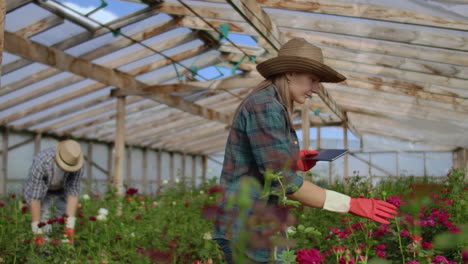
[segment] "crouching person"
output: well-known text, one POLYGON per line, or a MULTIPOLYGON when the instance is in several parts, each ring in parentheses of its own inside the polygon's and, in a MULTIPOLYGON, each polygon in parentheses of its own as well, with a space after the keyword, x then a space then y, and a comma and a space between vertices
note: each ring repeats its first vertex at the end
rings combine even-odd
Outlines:
POLYGON ((64 217, 65 223, 64 236, 71 245, 74 239, 75 231, 74 232, 76 218, 75 215, 78 204, 78 197, 80 193, 80 187, 83 174, 83 155, 80 146, 76 141, 70 140, 60 141, 57 146, 46 149, 38 153, 34 158, 33 163, 30 169, 29 176, 24 186, 24 196, 30 207, 32 217, 31 224, 32 231, 35 237, 35 243, 41 245, 45 243, 44 234, 50 233, 52 229, 51 225, 44 225, 38 226, 40 222, 45 223, 56 216, 60 217, 64 217))

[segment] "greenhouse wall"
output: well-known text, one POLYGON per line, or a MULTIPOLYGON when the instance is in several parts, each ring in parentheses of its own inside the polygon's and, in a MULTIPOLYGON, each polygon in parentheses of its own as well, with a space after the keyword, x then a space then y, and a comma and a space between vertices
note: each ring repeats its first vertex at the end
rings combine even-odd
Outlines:
MULTIPOLYGON (((198 155, 193 155, 150 149, 146 149, 126 146, 125 150, 124 173, 124 188, 135 187, 142 193, 155 195, 160 186, 166 186, 184 182, 188 185, 193 186, 193 182, 198 186, 207 178, 203 176, 205 157, 198 155), (160 173, 160 184, 158 180, 158 173, 160 173)), ((43 150, 50 147, 55 147, 59 141, 54 137, 45 136, 40 139, 40 146, 36 146, 35 135, 31 133, 8 132, 8 148, 12 148, 7 155, 7 167, 3 166, 3 157, 0 161, 1 176, 6 175, 6 184, 5 189, 7 193, 21 193, 24 182, 27 178, 35 153, 38 149, 43 150)), ((80 144, 85 157, 82 193, 104 193, 110 188, 113 165, 112 144, 77 140, 80 144)), ((4 134, 0 133, 0 142, 3 142, 4 134)), ((0 148, 3 154, 3 143, 0 148)))

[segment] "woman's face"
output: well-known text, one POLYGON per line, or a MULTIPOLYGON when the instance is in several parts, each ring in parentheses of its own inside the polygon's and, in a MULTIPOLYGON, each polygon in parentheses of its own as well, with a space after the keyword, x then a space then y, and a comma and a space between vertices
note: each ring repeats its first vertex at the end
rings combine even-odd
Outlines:
POLYGON ((286 77, 289 81, 289 87, 292 99, 297 103, 303 104, 307 98, 311 98, 313 94, 318 94, 320 87, 319 85, 320 81, 319 77, 313 74, 309 73, 286 73, 286 77))

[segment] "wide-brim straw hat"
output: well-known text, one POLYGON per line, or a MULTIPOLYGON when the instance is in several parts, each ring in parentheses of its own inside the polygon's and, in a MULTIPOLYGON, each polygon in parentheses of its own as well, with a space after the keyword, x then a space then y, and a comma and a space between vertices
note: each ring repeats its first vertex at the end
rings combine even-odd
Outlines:
POLYGON ((318 47, 308 42, 302 38, 293 38, 283 45, 280 49, 277 57, 269 59, 257 65, 257 70, 263 77, 268 78, 274 75, 289 72, 298 72, 311 73, 317 75, 320 79, 321 82, 339 82, 344 81, 346 77, 324 64, 322 50, 318 47))
POLYGON ((71 140, 60 141, 56 148, 56 153, 54 158, 58 166, 65 171, 70 172, 74 172, 82 168, 84 160, 83 154, 80 146, 75 140, 71 140))

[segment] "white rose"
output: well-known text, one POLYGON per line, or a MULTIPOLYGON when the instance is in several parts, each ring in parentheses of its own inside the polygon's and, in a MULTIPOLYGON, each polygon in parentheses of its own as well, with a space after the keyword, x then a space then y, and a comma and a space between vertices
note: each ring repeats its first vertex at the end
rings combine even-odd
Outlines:
POLYGON ((203 235, 203 239, 207 240, 211 240, 212 238, 212 236, 210 232, 208 232, 203 235))
POLYGON ((91 197, 87 194, 83 194, 82 197, 83 200, 89 200, 90 198, 91 197))
POLYGON ((164 185, 168 184, 168 180, 164 180, 163 183, 164 185))
POLYGON ((286 231, 288 233, 286 234, 293 235, 296 233, 296 228, 292 226, 288 227, 286 231))
POLYGON ((106 215, 99 215, 95 218, 100 221, 105 221, 107 219, 106 215))
POLYGON ((204 191, 202 190, 201 189, 200 194, 204 194, 204 191))
POLYGON ((109 212, 108 211, 108 210, 104 208, 100 208, 98 211, 99 216, 100 215, 107 216, 109 212))
POLYGON ((175 183, 179 183, 180 181, 177 177, 175 180, 175 183))

